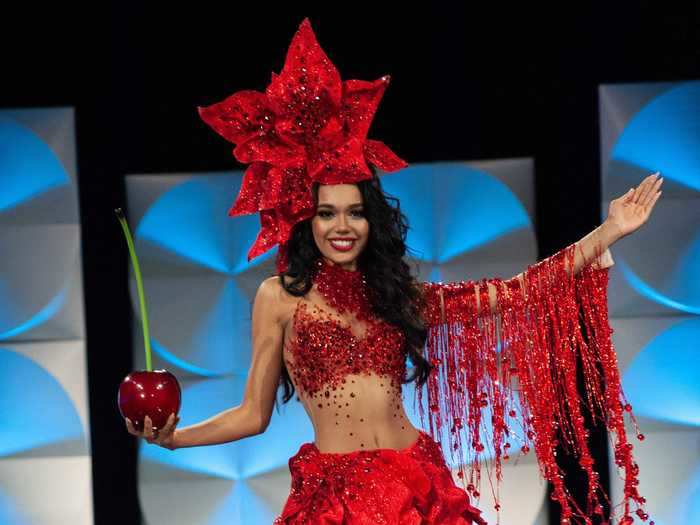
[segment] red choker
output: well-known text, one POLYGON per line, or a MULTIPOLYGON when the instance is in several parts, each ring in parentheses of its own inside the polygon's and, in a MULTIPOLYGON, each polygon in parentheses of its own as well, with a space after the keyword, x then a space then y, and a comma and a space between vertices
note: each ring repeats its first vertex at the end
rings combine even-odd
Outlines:
POLYGON ((321 257, 316 262, 316 270, 313 278, 319 292, 324 298, 326 302, 340 313, 347 311, 354 312, 359 319, 368 319, 371 313, 371 304, 369 298, 369 289, 363 272, 359 270, 355 271, 343 269, 340 265, 334 264, 321 257))

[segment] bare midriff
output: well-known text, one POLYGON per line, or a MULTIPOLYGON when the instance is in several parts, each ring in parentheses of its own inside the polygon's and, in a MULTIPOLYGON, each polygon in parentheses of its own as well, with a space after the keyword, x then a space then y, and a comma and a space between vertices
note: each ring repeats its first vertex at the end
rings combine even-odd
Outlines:
POLYGON ((401 450, 409 447, 418 440, 419 432, 409 420, 404 409, 401 386, 406 371, 403 347, 403 336, 399 330, 381 320, 359 320, 350 314, 340 315, 311 290, 306 297, 298 301, 285 330, 284 361, 295 388, 298 401, 302 403, 312 423, 315 435, 314 444, 321 453, 345 453, 359 450, 390 449, 401 450))

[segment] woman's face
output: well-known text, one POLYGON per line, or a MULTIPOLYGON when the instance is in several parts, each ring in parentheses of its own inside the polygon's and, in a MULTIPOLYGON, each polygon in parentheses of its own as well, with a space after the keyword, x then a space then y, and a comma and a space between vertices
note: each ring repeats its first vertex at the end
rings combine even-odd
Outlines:
POLYGON ((369 225, 364 213, 361 193, 355 184, 335 184, 333 185, 319 185, 318 192, 318 203, 315 215, 312 219, 312 230, 315 241, 322 255, 327 259, 349 270, 357 270, 356 260, 366 245, 369 233, 369 225))

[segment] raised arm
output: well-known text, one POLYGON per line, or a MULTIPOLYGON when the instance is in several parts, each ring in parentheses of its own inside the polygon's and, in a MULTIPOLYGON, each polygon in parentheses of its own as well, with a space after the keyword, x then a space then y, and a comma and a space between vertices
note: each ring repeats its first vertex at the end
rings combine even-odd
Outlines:
POLYGON ((490 314, 495 315, 519 301, 527 301, 528 279, 535 275, 554 271, 558 266, 563 266, 567 275, 579 275, 582 269, 590 265, 591 269, 600 270, 614 266, 614 261, 608 247, 618 238, 615 225, 604 223, 580 240, 560 250, 549 257, 530 266, 522 272, 508 279, 493 278, 443 283, 426 282, 422 284, 426 293, 426 311, 425 320, 429 326, 455 320, 454 309, 458 308, 461 313, 468 310, 477 317, 490 314), (481 307, 488 302, 488 308, 481 307), (573 256, 566 260, 572 252, 573 256))
POLYGON ((604 269, 614 265, 609 249, 611 245, 640 228, 648 220, 656 202, 662 193, 660 189, 663 179, 657 172, 646 177, 638 186, 610 202, 607 219, 601 225, 578 241, 530 267, 510 279, 485 279, 478 283, 471 281, 463 281, 459 283, 448 283, 449 288, 437 287, 428 285, 428 299, 439 305, 440 320, 450 313, 444 310, 444 294, 448 293, 455 297, 461 294, 464 303, 473 307, 478 314, 494 314, 498 312, 500 303, 501 308, 508 307, 511 301, 517 299, 513 295, 519 292, 522 299, 527 300, 527 278, 531 275, 539 275, 566 259, 564 266, 567 275, 577 276, 583 268, 604 269), (488 298, 489 310, 481 308, 488 298), (568 255, 573 251, 573 258, 568 260, 568 255))
POLYGON ((283 334, 284 329, 280 297, 282 290, 276 277, 271 277, 262 282, 255 296, 252 318, 252 340, 253 354, 242 403, 199 423, 175 431, 174 448, 219 444, 234 441, 264 432, 269 423, 273 408, 281 371, 283 334))
POLYGON ((625 416, 635 419, 623 393, 608 313, 607 290, 612 259, 608 246, 644 225, 659 195, 660 178, 649 176, 637 187, 611 202, 607 220, 590 234, 507 280, 489 279, 444 283, 425 283, 427 337, 425 356, 435 368, 429 377, 427 388, 416 391, 422 424, 428 427, 434 439, 448 442, 468 491, 477 492, 483 455, 488 450, 493 456, 487 468, 494 468, 496 480, 501 480, 501 464, 508 459, 513 440, 520 441, 523 454, 534 448, 542 475, 553 484, 553 496, 562 506, 562 523, 603 514, 604 492, 587 442, 586 414, 605 423, 612 436, 611 445, 623 484, 620 523, 632 523, 632 514, 645 515, 643 498, 638 491, 638 470, 627 435, 625 416), (587 508, 580 508, 563 485, 564 474, 555 456, 560 443, 573 452, 588 480, 587 508), (581 393, 578 378, 586 389, 581 393), (428 401, 422 403, 424 390, 428 401))
MULTIPOLYGON (((615 263, 608 248, 620 238, 620 230, 614 223, 606 221, 581 239, 543 260, 529 267, 524 271, 509 279, 502 281, 498 279, 487 280, 489 307, 489 313, 498 313, 498 294, 497 289, 499 285, 511 293, 519 291, 523 300, 527 299, 525 278, 530 268, 551 265, 556 259, 564 257, 565 252, 575 246, 573 259, 564 267, 568 275, 572 270, 575 276, 584 268, 590 265, 594 269, 603 269, 611 267, 615 263)), ((481 303, 480 294, 476 294, 477 312, 481 313, 481 303)), ((510 297, 506 294, 501 297, 510 297)))

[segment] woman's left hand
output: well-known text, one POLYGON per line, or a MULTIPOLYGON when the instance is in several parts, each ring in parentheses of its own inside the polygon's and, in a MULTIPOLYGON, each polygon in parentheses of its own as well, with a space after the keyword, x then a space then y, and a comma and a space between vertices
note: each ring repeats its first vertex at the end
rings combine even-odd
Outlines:
POLYGON ((606 222, 613 225, 619 236, 618 239, 626 236, 640 228, 648 219, 655 204, 661 194, 660 189, 663 179, 658 172, 645 178, 637 188, 632 188, 625 194, 618 198, 611 201, 606 222))

